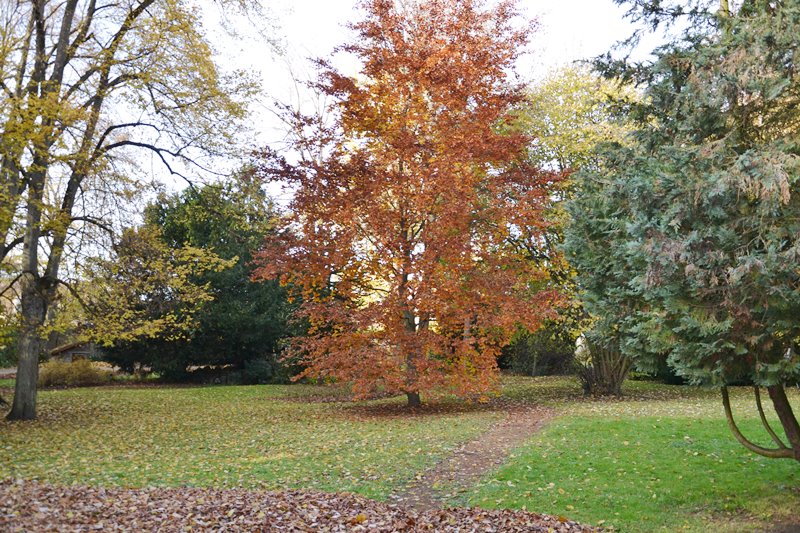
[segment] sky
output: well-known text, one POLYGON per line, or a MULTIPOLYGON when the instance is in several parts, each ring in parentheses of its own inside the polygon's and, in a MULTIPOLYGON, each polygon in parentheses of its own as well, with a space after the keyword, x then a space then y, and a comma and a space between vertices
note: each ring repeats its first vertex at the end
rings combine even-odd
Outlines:
MULTIPOLYGON (((270 143, 277 142, 282 136, 282 126, 269 112, 269 101, 273 99, 295 105, 308 100, 302 88, 295 83, 295 79, 314 79, 314 73, 310 58, 330 58, 335 47, 347 41, 350 34, 346 24, 360 18, 356 5, 358 0, 272 0, 268 6, 277 27, 271 31, 281 42, 282 53, 277 53, 259 36, 245 30, 238 40, 219 32, 211 37, 217 45, 220 60, 224 66, 248 69, 254 72, 262 79, 265 96, 263 101, 254 103, 255 132, 260 142, 270 143)), ((520 60, 517 71, 524 79, 534 81, 553 69, 577 60, 593 57, 606 51, 616 42, 629 36, 634 29, 624 18, 625 9, 617 6, 610 0, 518 0, 525 16, 538 19, 539 29, 533 36, 529 53, 520 60)), ((342 70, 355 69, 355 65, 336 63, 342 70)))

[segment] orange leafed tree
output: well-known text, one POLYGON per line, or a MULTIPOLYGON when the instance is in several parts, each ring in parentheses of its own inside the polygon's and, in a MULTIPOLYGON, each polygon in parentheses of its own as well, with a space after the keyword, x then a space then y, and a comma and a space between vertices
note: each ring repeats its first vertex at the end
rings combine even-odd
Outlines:
POLYGON ((406 394, 410 405, 419 405, 421 392, 449 390, 462 395, 484 393, 496 385, 498 352, 519 324, 533 330, 552 313, 559 296, 548 287, 544 267, 523 259, 508 242, 526 238, 534 242, 548 225, 545 214, 557 176, 528 166, 525 161, 526 135, 510 133, 511 113, 522 97, 521 86, 508 76, 532 26, 522 25, 514 1, 486 2, 479 0, 431 0, 423 2, 365 0, 366 19, 353 25, 358 39, 342 48, 361 60, 360 75, 349 78, 320 61, 324 71, 316 88, 331 101, 332 122, 288 112, 295 131, 292 162, 267 148, 260 171, 269 179, 287 183, 294 194, 282 227, 256 258, 255 279, 280 279, 295 288, 304 302, 301 312, 310 325, 310 336, 298 339, 292 348, 307 368, 302 374, 350 383, 360 396, 379 390, 406 394))

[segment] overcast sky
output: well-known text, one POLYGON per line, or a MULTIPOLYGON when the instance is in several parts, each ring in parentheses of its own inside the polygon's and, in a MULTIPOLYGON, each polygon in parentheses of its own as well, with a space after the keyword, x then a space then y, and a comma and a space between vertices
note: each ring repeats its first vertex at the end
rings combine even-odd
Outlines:
MULTIPOLYGON (((279 149, 285 130, 279 120, 270 112, 272 99, 293 105, 309 105, 309 93, 295 83, 295 79, 307 80, 316 78, 311 58, 331 58, 334 47, 349 41, 351 36, 346 24, 360 19, 361 15, 356 6, 359 0, 270 0, 267 4, 276 27, 267 29, 265 33, 276 36, 281 43, 282 52, 277 54, 251 26, 240 20, 234 26, 241 35, 235 39, 218 25, 219 14, 208 0, 201 0, 205 8, 206 29, 218 55, 217 59, 224 68, 242 68, 254 72, 263 81, 264 97, 259 101, 252 102, 252 131, 244 135, 256 146, 270 145, 279 149)), ((538 19, 540 29, 532 36, 529 54, 525 55, 518 65, 517 72, 524 80, 535 81, 551 70, 577 60, 590 58, 605 52, 617 42, 630 36, 634 28, 624 17, 625 9, 616 6, 612 0, 518 0, 525 17, 538 19)), ((334 63, 341 70, 355 74, 356 64, 340 56, 334 63)), ((286 200, 287 194, 272 186, 269 191, 279 203, 286 200)), ((241 162, 231 161, 229 171, 237 167, 241 162)), ((646 43, 641 50, 650 50, 652 43, 646 43)), ((184 184, 176 183, 178 189, 184 184)))
MULTIPOLYGON (((308 58, 318 57, 329 58, 334 48, 348 39, 347 23, 361 18, 356 7, 357 0, 272 0, 268 5, 278 25, 276 32, 283 45, 284 52, 277 55, 255 37, 235 40, 218 33, 211 36, 217 47, 223 64, 257 71, 262 79, 266 96, 285 102, 296 103, 297 91, 293 78, 307 79, 315 75, 308 58)), ((616 42, 630 35, 632 28, 624 18, 624 8, 616 7, 612 0, 519 0, 527 18, 538 18, 540 26, 532 40, 531 51, 519 64, 518 72, 523 78, 534 80, 554 68, 576 60, 592 57, 606 51, 616 42)), ((256 131, 260 141, 271 142, 280 138, 280 125, 258 104, 256 131)))

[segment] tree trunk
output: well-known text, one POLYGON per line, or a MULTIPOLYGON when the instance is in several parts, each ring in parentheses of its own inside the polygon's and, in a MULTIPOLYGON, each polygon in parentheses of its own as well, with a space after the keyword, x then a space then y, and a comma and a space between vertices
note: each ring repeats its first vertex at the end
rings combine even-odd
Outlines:
POLYGON ((586 339, 586 346, 590 355, 589 365, 580 365, 578 369, 578 377, 582 384, 585 394, 622 396, 622 386, 627 376, 631 366, 630 360, 615 346, 597 344, 586 339))
MULTIPOLYGON (((407 389, 406 394, 408 402, 407 405, 410 409, 421 405, 421 398, 418 390, 413 390, 409 391, 408 389, 416 389, 418 376, 417 373, 416 359, 418 355, 414 346, 406 354, 406 385, 407 389)), ((404 328, 411 334, 415 334, 418 330, 416 322, 416 318, 410 310, 405 310, 403 317, 404 328)))
POLYGON ((11 410, 7 416, 7 420, 32 420, 36 418, 37 387, 39 360, 43 347, 40 329, 44 323, 47 308, 44 296, 39 292, 36 281, 29 278, 23 282, 21 302, 22 324, 18 345, 18 364, 13 403, 11 410))
POLYGON ((784 427, 792 448, 787 447, 770 426, 763 412, 757 386, 756 389, 756 401, 762 423, 776 444, 776 448, 768 448, 755 444, 742 434, 734 419, 727 386, 721 388, 723 404, 728 424, 735 438, 747 449, 757 454, 771 458, 787 458, 799 460, 797 441, 792 442, 800 433, 798 423, 791 410, 782 385, 776 385, 767 388, 784 427))
POLYGON ((773 403, 774 408, 778 416, 794 455, 794 459, 800 461, 800 426, 785 392, 783 385, 773 385, 766 388, 773 403))
POLYGON ((406 393, 408 404, 406 405, 410 408, 413 408, 421 406, 421 398, 419 392, 408 392, 406 393))

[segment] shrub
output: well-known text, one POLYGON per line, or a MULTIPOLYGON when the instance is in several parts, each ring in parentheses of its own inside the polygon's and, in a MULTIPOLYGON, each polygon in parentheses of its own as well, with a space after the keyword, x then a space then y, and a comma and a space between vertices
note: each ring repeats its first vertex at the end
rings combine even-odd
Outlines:
POLYGON ((4 316, 0 316, 0 368, 7 367, 16 366, 17 362, 17 337, 18 331, 15 322, 4 316))
POLYGON ((548 324, 544 329, 531 333, 523 330, 517 333, 510 344, 504 348, 498 362, 501 369, 509 370, 515 374, 531 376, 552 375, 560 375, 569 373, 572 367, 575 348, 575 338, 568 335, 556 324, 548 324))
POLYGON ((56 360, 51 360, 42 365, 39 374, 39 385, 45 387, 62 386, 66 387, 96 385, 108 382, 111 378, 111 371, 100 367, 88 360, 79 360, 72 362, 67 362, 56 360))
POLYGON ((609 395, 619 396, 622 394, 621 387, 631 368, 631 362, 619 349, 618 342, 611 341, 601 342, 593 340, 586 336, 579 345, 575 358, 575 372, 583 388, 585 394, 602 396, 609 395))

